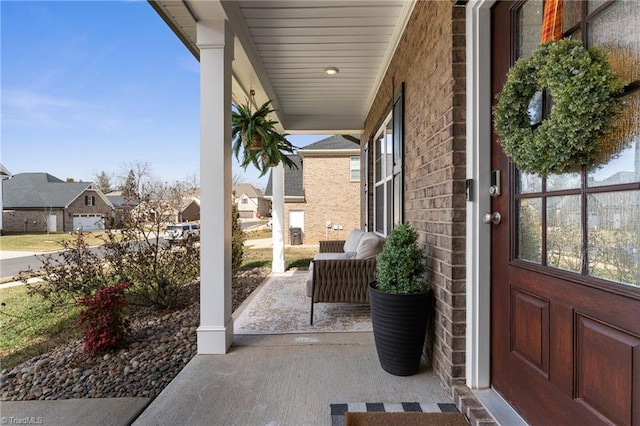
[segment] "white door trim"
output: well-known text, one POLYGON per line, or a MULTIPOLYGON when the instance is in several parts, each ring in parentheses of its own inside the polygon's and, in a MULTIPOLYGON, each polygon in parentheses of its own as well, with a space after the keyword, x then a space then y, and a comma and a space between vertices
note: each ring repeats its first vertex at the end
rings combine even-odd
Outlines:
POLYGON ((490 210, 491 204, 488 192, 490 176, 491 143, 491 7, 496 0, 469 0, 466 10, 467 115, 467 142, 466 149, 470 199, 467 203, 466 230, 466 294, 467 298, 466 313, 466 384, 470 389, 488 388, 490 384, 490 226, 482 222, 482 215, 490 210))

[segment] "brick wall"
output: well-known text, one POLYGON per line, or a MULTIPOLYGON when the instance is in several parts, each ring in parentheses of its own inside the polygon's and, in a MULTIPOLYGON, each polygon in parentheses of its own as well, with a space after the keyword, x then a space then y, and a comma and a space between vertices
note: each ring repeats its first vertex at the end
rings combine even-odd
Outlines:
POLYGON ((449 1, 425 1, 417 3, 366 121, 363 140, 370 140, 374 135, 380 122, 386 115, 393 95, 404 81, 405 91, 404 219, 414 226, 427 253, 428 272, 436 297, 436 308, 433 350, 429 357, 436 375, 447 389, 451 390, 455 384, 464 382, 465 366, 465 183, 466 172, 465 160, 465 33, 464 8, 456 7, 449 1))
POLYGON ((56 221, 58 232, 62 232, 62 226, 64 213, 62 209, 41 209, 37 210, 7 210, 3 211, 3 232, 46 232, 48 216, 53 214, 57 217, 56 221))
POLYGON ((316 243, 326 237, 331 240, 344 240, 351 229, 360 228, 360 182, 350 182, 350 156, 336 157, 328 157, 304 156, 303 179, 306 200, 304 243, 316 243), (327 231, 326 221, 331 221, 333 225, 338 225, 343 228, 334 231, 333 227, 327 231))

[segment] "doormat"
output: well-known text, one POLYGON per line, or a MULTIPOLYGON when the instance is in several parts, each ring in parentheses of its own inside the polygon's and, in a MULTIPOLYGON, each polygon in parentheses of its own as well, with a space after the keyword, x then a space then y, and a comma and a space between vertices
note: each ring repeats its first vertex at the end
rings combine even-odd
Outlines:
MULTIPOLYGON (((402 403, 346 403, 330 404, 331 412, 332 426, 346 426, 346 413, 406 413, 410 412, 415 413, 460 413, 454 403, 430 403, 404 402, 402 403)), ((451 426, 457 426, 457 423, 451 423, 451 426)), ((441 423, 446 426, 449 423, 441 423)), ((405 418, 400 420, 407 420, 406 416, 405 418)), ((412 423, 417 425, 422 423, 412 423)), ((430 423, 435 425, 439 423, 430 423)), ((392 421, 389 417, 387 420, 392 421)), ((396 423, 399 425, 404 423, 396 423)), ((382 416, 381 419, 386 419, 382 416)))
POLYGON ((348 412, 345 416, 345 426, 469 426, 469 423, 464 415, 460 413, 429 413, 407 412, 396 413, 378 412, 348 412))

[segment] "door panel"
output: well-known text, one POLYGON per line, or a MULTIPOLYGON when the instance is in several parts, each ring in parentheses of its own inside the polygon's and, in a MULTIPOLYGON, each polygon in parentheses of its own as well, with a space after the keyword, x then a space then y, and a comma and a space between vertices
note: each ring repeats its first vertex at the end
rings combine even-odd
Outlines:
POLYGON ((601 322, 583 315, 577 315, 578 332, 577 337, 576 366, 577 391, 576 400, 588 410, 597 415, 601 415, 617 424, 632 425, 632 412, 628 409, 633 403, 633 383, 640 380, 639 362, 640 350, 640 339, 618 329, 614 325, 601 322))
MULTIPOLYGON (((492 198, 492 211, 501 213, 502 221, 491 229, 491 384, 532 425, 598 425, 605 424, 640 425, 640 267, 637 253, 640 246, 640 134, 638 128, 632 141, 622 150, 619 159, 591 170, 543 178, 521 174, 510 164, 493 135, 491 168, 501 171, 501 195, 492 198)), ((492 90, 495 98, 505 83, 508 69, 518 57, 530 54, 537 45, 536 34, 542 1, 497 2, 492 10, 492 90)), ((570 6, 572 26, 564 31, 582 35, 578 39, 591 40, 591 22, 602 25, 602 16, 618 7, 617 2, 607 2, 596 8, 570 6)), ((626 2, 622 7, 629 9, 625 19, 640 23, 640 5, 626 2)), ((632 85, 625 98, 632 108, 640 109, 638 90, 632 85)), ((616 32, 599 31, 598 44, 616 32)), ((640 35, 635 31, 635 37, 640 46, 640 35)), ((630 134, 628 129, 618 134, 630 134)))
POLYGON ((548 379, 549 373, 549 302, 533 295, 525 293, 512 285, 511 290, 512 295, 511 316, 511 352, 530 364, 532 368, 537 369, 540 374, 548 379))

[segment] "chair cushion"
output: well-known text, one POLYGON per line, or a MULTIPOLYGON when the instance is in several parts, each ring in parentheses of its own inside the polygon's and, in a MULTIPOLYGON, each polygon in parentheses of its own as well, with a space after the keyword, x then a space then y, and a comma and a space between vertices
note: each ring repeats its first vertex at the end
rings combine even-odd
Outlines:
POLYGON ((383 242, 376 234, 371 232, 366 232, 361 238, 357 247, 356 252, 355 259, 367 259, 376 257, 382 250, 383 246, 383 242))
POLYGON ((345 241, 343 248, 343 252, 355 252, 358 246, 361 237, 366 233, 360 229, 356 228, 351 231, 348 235, 345 241))
POLYGON ((329 252, 325 253, 316 253, 314 256, 313 260, 325 260, 344 259, 348 259, 352 258, 354 253, 353 252, 349 253, 338 253, 329 252))

